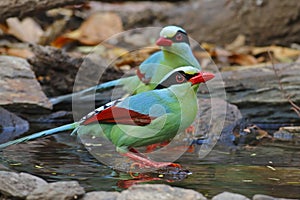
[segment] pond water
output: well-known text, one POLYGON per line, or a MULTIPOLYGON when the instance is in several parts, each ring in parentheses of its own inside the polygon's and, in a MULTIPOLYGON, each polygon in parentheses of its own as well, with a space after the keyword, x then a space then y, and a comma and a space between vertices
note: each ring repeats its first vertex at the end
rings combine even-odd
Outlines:
MULTIPOLYGON (((180 181, 173 181, 166 179, 152 181, 149 183, 164 183, 175 186, 197 190, 206 196, 210 197, 224 191, 234 192, 246 195, 249 198, 258 193, 287 198, 300 198, 300 158, 299 145, 290 143, 285 143, 271 142, 260 146, 234 153, 234 154, 219 150, 216 148, 203 159, 199 159, 195 153, 186 153, 176 162, 180 163, 183 167, 189 169, 193 174, 180 181)), ((132 177, 124 173, 115 173, 109 168, 103 165, 90 155, 80 142, 74 137, 70 137, 68 133, 62 133, 52 137, 43 138, 25 143, 12 146, 1 152, 1 163, 11 169, 20 172, 27 172, 43 178, 50 182, 64 180, 76 180, 84 187, 86 191, 100 190, 111 191, 119 191, 124 188, 120 187, 129 184, 132 177)))

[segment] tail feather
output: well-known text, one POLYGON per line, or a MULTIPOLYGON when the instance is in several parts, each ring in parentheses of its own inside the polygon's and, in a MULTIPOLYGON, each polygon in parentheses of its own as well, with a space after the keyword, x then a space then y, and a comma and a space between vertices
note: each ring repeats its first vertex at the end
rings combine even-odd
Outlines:
POLYGON ((115 80, 107 82, 91 87, 78 92, 73 93, 56 97, 51 98, 50 101, 53 105, 55 105, 59 103, 69 101, 71 102, 73 97, 78 96, 83 96, 87 94, 88 93, 95 91, 99 92, 119 85, 120 81, 120 79, 116 80, 115 80))
POLYGON ((42 137, 55 134, 63 131, 76 129, 81 124, 78 122, 73 122, 75 123, 65 125, 51 129, 47 130, 32 134, 32 135, 27 136, 11 141, 1 144, 0 145, 0 149, 2 149, 8 147, 8 146, 24 142, 30 140, 36 139, 42 137))

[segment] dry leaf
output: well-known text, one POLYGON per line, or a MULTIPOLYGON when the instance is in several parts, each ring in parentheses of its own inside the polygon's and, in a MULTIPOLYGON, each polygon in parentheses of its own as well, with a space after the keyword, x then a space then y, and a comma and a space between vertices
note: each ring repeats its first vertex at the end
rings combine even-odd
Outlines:
POLYGON ((271 51, 276 59, 280 60, 281 61, 285 61, 294 58, 298 58, 296 57, 300 56, 300 50, 288 48, 286 47, 274 46, 271 46, 267 47, 254 47, 252 50, 252 54, 255 55, 266 53, 269 51, 271 51))
POLYGON ((3 54, 13 56, 24 58, 26 59, 34 56, 34 55, 31 51, 27 49, 13 48, 0 48, 0 54, 3 54))
POLYGON ((0 34, 7 33, 8 33, 8 27, 4 26, 6 25, 0 24, 0 34))
POLYGON ((253 65, 258 63, 258 62, 255 57, 251 55, 241 54, 234 54, 230 56, 229 55, 228 59, 231 64, 245 65, 245 66, 249 65, 253 65))
POLYGON ((38 43, 40 38, 43 34, 43 31, 41 27, 31 18, 26 18, 22 21, 21 21, 17 18, 9 18, 6 20, 8 27, 8 33, 12 34, 13 35, 17 38, 24 42, 37 43, 38 43))
POLYGON ((61 42, 64 41, 69 41, 66 39, 76 40, 80 41, 82 44, 89 45, 97 45, 110 37, 123 31, 123 28, 121 19, 117 14, 111 13, 94 13, 85 20, 77 30, 67 33, 60 37, 55 41, 53 43, 54 46, 62 46, 65 44, 61 42))

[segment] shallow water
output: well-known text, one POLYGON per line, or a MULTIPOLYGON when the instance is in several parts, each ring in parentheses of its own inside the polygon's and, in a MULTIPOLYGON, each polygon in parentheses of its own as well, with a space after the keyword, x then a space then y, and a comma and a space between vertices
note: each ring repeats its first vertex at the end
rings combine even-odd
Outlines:
MULTIPOLYGON (((298 145, 290 143, 275 143, 273 142, 232 154, 215 148, 212 152, 203 159, 199 159, 197 155, 193 153, 186 153, 177 161, 185 168, 189 169, 193 174, 181 181, 175 181, 171 182, 166 180, 153 181, 150 183, 164 183, 172 185, 196 190, 208 197, 210 197, 224 191, 240 193, 250 197, 257 193, 270 195, 278 197, 295 198, 300 198, 300 154, 298 145)), ((123 189, 117 186, 123 185, 132 178, 126 174, 116 174, 109 168, 103 165, 90 155, 84 147, 79 143, 75 137, 70 137, 68 133, 63 133, 53 137, 49 137, 9 147, 1 153, 1 163, 13 170, 20 172, 27 172, 42 177, 48 181, 71 180, 77 180, 84 187, 86 191, 100 190, 111 191, 119 191, 123 189)))

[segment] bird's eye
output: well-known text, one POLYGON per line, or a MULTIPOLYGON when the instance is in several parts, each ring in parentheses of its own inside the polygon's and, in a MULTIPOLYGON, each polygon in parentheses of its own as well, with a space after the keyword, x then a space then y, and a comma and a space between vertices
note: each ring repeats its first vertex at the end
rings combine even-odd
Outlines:
POLYGON ((178 34, 177 36, 176 34, 176 39, 177 41, 181 41, 183 38, 182 34, 178 34))
POLYGON ((181 74, 177 74, 179 75, 176 75, 176 81, 177 83, 181 83, 185 81, 185 79, 181 74))

